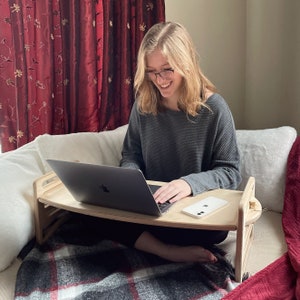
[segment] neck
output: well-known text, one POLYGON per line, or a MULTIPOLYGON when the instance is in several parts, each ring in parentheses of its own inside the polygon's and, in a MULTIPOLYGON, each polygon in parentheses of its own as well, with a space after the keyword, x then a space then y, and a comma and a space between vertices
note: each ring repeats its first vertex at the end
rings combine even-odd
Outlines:
POLYGON ((169 99, 163 98, 162 101, 164 107, 171 110, 178 111, 179 111, 178 103, 176 99, 176 101, 169 99))

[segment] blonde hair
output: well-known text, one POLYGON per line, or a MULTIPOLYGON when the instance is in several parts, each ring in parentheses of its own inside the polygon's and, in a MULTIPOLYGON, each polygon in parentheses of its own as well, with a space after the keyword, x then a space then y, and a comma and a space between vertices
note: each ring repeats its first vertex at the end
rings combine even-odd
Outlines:
POLYGON ((155 50, 159 49, 166 58, 171 67, 183 77, 180 96, 178 102, 179 108, 188 114, 193 116, 197 115, 202 106, 208 107, 205 104, 206 100, 205 93, 208 91, 214 92, 217 88, 205 77, 200 68, 198 56, 191 38, 186 29, 180 24, 172 22, 165 22, 156 24, 150 28, 144 37, 140 46, 137 59, 137 67, 134 82, 135 95, 137 99, 140 112, 147 113, 157 114, 157 112, 163 110, 160 93, 153 83, 146 78, 146 57, 155 50))

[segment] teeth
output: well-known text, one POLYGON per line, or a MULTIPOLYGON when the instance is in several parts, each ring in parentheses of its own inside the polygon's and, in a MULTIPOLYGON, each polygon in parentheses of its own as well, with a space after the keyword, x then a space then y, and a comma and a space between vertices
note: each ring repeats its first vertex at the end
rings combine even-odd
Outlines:
POLYGON ((169 83, 165 85, 161 85, 161 88, 166 88, 171 85, 169 84, 171 83, 169 83))

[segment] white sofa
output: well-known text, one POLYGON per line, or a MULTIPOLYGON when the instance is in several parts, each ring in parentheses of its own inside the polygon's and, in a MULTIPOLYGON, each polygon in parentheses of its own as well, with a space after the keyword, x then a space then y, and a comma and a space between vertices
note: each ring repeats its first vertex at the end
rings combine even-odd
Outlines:
MULTIPOLYGON (((33 190, 33 181, 50 170, 46 158, 52 158, 66 160, 78 160, 82 162, 118 165, 121 155, 122 144, 127 126, 125 125, 114 130, 97 133, 78 133, 52 136, 48 135, 40 136, 30 143, 16 150, 0 155, 0 180, 1 184, 0 199, 0 299, 14 299, 14 286, 17 272, 21 262, 18 255, 24 246, 34 237, 33 190)), ((277 128, 257 130, 237 130, 237 136, 241 157, 241 168, 243 179, 240 189, 243 188, 249 176, 254 176, 256 180, 256 197, 262 203, 263 211, 261 218, 255 223, 254 239, 251 247, 246 270, 253 275, 282 255, 287 250, 281 223, 281 216, 283 205, 286 169, 286 165, 289 152, 297 136, 296 129, 286 126, 277 128)), ((232 252, 232 242, 236 236, 231 232, 227 239, 222 246, 232 252)))

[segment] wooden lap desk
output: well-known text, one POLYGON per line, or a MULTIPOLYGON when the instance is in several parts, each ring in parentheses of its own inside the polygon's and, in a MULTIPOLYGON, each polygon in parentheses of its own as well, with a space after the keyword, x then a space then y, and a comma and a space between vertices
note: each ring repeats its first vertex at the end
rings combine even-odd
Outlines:
MULTIPOLYGON (((65 221, 68 216, 68 211, 92 216, 121 221, 161 226, 199 229, 216 230, 237 231, 236 246, 235 269, 235 278, 237 282, 241 282, 252 237, 254 223, 260 217, 262 209, 260 203, 255 197, 255 179, 250 177, 244 191, 228 190, 221 189, 209 191, 193 197, 188 197, 177 202, 164 214, 159 217, 150 216, 146 215, 81 203, 76 201, 54 173, 50 172, 34 182, 35 198, 35 213, 36 235, 37 242, 41 244, 46 241, 61 224, 65 221), (200 219, 189 216, 181 212, 183 208, 209 196, 215 196, 227 200, 229 203, 215 212, 200 219)), ((149 181, 148 183, 162 185, 162 182, 149 181)))

